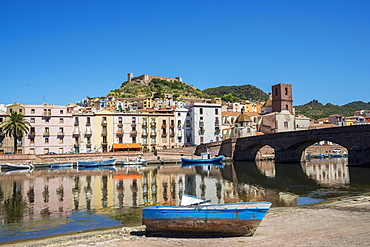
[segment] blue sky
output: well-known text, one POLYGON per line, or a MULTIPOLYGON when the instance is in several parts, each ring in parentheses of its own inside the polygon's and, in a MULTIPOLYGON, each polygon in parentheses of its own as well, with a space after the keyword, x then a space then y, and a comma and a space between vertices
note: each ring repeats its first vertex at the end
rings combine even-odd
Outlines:
POLYGON ((173 77, 182 77, 184 81, 202 90, 208 88, 226 85, 253 85, 268 93, 273 85, 280 83, 292 83, 294 105, 300 105, 316 99, 325 104, 329 102, 340 105, 359 100, 369 102, 370 82, 370 1, 312 0, 274 0, 258 1, 244 0, 222 1, 217 0, 209 1, 198 0, 176 1, 109 0, 103 1, 47 0, 1 0, 0 5, 0 81, 1 85, 0 104, 17 102, 25 104, 40 104, 44 102, 63 105, 79 101, 85 97, 105 96, 110 90, 118 88, 127 78, 127 73, 132 73, 136 76, 144 74, 173 77))

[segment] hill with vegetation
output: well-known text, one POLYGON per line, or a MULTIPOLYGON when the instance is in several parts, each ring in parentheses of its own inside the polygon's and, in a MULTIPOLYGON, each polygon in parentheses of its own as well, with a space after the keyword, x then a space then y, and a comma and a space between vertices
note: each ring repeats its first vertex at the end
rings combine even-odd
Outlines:
POLYGON ((302 114, 312 119, 316 120, 320 118, 324 118, 333 115, 338 114, 342 115, 346 117, 353 116, 354 112, 360 110, 370 110, 370 102, 366 103, 361 101, 357 101, 340 106, 329 103, 324 105, 316 100, 312 100, 312 101, 306 104, 294 107, 296 114, 302 114))
POLYGON ((249 100, 256 102, 266 101, 268 99, 268 95, 256 87, 251 85, 235 86, 224 86, 206 89, 202 91, 181 81, 170 81, 158 79, 153 79, 148 84, 144 84, 133 81, 127 81, 123 82, 120 88, 111 91, 108 95, 120 98, 131 98, 136 97, 139 95, 144 95, 147 97, 151 97, 154 92, 154 98, 164 97, 167 94, 172 94, 175 98, 180 96, 189 97, 194 97, 208 99, 217 97, 222 99, 223 101, 232 102, 239 102, 245 100, 249 100))
POLYGON ((173 94, 174 98, 181 96, 193 97, 204 98, 208 97, 200 90, 187 84, 180 81, 170 81, 158 79, 154 78, 148 84, 144 84, 133 81, 129 81, 123 82, 120 88, 112 91, 108 94, 109 96, 129 98, 137 97, 139 95, 144 95, 151 98, 153 92, 153 97, 156 98, 163 97, 167 94, 173 94))
POLYGON ((211 96, 212 97, 218 97, 225 101, 232 102, 239 102, 245 100, 249 100, 255 102, 260 102, 267 101, 269 97, 266 93, 254 86, 250 85, 242 85, 240 86, 222 86, 203 90, 204 93, 211 96))

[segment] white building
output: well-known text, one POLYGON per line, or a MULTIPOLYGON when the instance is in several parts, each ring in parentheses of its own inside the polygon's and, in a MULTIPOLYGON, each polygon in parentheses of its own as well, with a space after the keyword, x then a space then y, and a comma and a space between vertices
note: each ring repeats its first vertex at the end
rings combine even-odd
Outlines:
POLYGON ((186 143, 190 143, 194 145, 216 141, 221 141, 221 104, 193 103, 188 107, 189 111, 189 115, 187 116, 185 134, 186 132, 186 143))

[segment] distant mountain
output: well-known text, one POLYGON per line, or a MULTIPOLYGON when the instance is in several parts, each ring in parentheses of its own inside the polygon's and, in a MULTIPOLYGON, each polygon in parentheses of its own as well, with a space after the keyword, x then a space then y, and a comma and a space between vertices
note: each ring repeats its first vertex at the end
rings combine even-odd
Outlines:
POLYGON ((243 85, 241 86, 223 86, 212 88, 210 88, 203 90, 204 93, 211 96, 212 97, 218 97, 226 99, 224 100, 226 101, 230 101, 237 102, 245 100, 250 100, 254 102, 260 102, 267 101, 269 97, 266 93, 254 86, 250 85, 243 85))
POLYGON ((312 100, 312 101, 306 104, 294 107, 296 114, 302 114, 312 119, 316 120, 320 118, 324 118, 332 115, 339 114, 347 117, 349 116, 353 116, 354 112, 358 110, 370 110, 370 102, 366 103, 361 101, 357 101, 343 105, 344 106, 335 105, 328 103, 324 105, 316 100, 312 100))

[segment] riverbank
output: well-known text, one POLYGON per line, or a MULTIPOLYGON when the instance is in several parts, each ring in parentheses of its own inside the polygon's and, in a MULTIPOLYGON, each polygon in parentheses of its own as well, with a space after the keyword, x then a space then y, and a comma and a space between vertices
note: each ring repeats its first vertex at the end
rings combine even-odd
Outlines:
POLYGON ((8 244, 7 246, 89 246, 105 245, 105 247, 112 246, 138 247, 143 246, 162 246, 166 247, 181 246, 201 246, 205 247, 216 246, 370 246, 370 193, 358 196, 332 199, 323 203, 294 207, 285 207, 271 208, 254 235, 250 237, 208 238, 189 238, 155 237, 145 235, 145 227, 141 226, 106 230, 71 234, 39 240, 30 240, 23 242, 8 244))

